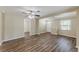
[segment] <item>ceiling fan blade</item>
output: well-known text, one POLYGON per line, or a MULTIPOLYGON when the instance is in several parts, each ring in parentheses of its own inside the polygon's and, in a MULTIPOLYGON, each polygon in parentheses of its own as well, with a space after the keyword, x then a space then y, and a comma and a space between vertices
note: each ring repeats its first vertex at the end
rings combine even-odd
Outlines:
POLYGON ((36 15, 34 16, 40 17, 40 15, 36 15))

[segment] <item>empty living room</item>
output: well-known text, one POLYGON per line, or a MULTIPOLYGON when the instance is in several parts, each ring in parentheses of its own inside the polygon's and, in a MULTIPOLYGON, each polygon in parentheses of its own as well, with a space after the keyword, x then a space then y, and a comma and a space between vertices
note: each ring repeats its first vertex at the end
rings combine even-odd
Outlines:
POLYGON ((79 50, 79 7, 77 6, 0 6, 0 52, 78 52, 79 50))

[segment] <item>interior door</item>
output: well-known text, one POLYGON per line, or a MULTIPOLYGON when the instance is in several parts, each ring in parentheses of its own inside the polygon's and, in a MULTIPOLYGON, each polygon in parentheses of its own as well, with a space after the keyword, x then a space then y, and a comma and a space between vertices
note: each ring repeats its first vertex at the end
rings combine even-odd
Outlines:
POLYGON ((46 22, 46 26, 47 32, 51 32, 52 26, 51 27, 52 22, 46 22))

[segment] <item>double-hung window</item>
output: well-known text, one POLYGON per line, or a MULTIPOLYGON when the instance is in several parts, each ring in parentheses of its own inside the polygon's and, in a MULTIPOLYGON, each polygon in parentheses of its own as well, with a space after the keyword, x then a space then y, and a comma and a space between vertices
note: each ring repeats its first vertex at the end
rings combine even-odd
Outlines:
POLYGON ((61 20, 60 23, 60 29, 63 30, 70 30, 71 28, 71 20, 61 20))

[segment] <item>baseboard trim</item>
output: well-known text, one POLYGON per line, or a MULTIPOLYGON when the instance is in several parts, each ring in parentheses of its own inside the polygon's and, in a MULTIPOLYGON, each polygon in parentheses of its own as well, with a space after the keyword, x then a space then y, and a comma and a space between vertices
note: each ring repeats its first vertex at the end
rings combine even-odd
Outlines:
POLYGON ((12 39, 3 40, 2 43, 8 41, 14 40, 25 37, 23 36, 18 36, 20 37, 10 38, 12 39))
POLYGON ((74 37, 64 35, 60 35, 58 36, 63 36, 72 38, 77 39, 74 37))
POLYGON ((65 35, 61 35, 56 33, 47 32, 43 32, 41 33, 33 34, 30 36, 37 35, 48 33, 51 33, 52 35, 56 35, 68 37, 76 39, 75 37, 65 35))

